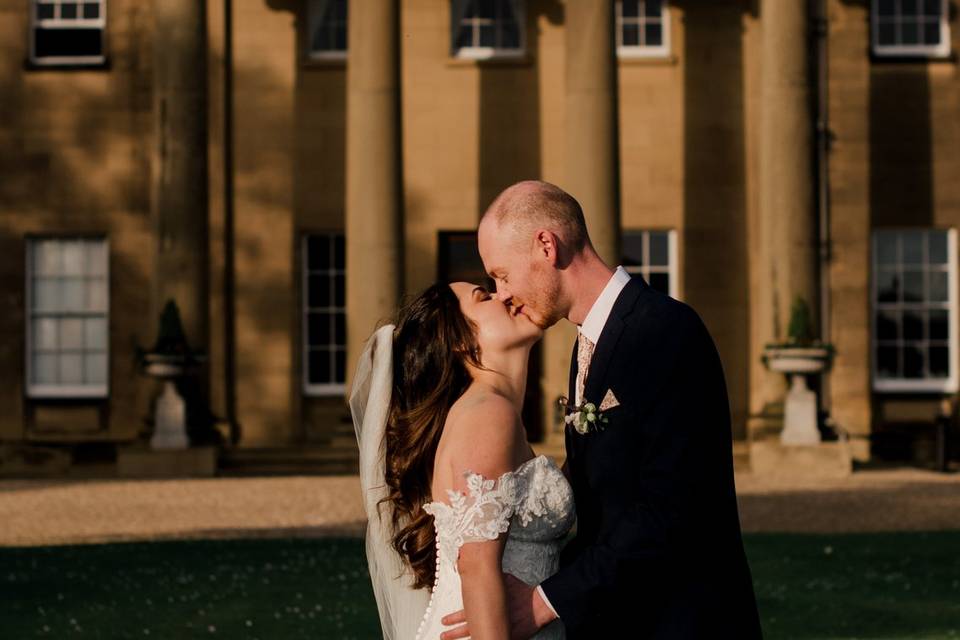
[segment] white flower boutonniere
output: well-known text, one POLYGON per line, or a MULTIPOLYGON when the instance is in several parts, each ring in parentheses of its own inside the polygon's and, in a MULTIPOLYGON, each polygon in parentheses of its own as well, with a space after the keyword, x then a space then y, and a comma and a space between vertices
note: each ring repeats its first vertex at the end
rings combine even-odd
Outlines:
POLYGON ((567 397, 561 397, 559 401, 565 412, 565 424, 572 425, 576 432, 582 435, 587 433, 592 430, 597 431, 602 430, 609 420, 597 407, 594 403, 587 402, 576 405, 569 405, 567 397))

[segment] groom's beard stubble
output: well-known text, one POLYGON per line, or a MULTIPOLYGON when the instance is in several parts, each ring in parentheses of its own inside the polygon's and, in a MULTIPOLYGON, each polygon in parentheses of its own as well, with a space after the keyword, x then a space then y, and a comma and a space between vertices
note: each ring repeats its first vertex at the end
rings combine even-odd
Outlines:
POLYGON ((545 331, 554 325, 566 315, 560 309, 560 284, 558 279, 552 277, 543 267, 535 266, 530 271, 530 290, 532 294, 529 301, 521 301, 521 305, 527 308, 521 311, 534 310, 536 317, 527 316, 540 330, 545 331))

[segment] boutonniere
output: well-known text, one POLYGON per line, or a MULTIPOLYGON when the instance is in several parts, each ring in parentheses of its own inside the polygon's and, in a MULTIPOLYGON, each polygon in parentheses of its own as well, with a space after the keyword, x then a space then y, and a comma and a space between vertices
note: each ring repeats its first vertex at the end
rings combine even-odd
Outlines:
POLYGON ((609 419, 597 407, 594 403, 587 402, 576 405, 569 405, 567 397, 561 397, 559 401, 565 412, 565 424, 572 425, 576 432, 582 435, 587 433, 592 430, 597 431, 602 430, 609 419))

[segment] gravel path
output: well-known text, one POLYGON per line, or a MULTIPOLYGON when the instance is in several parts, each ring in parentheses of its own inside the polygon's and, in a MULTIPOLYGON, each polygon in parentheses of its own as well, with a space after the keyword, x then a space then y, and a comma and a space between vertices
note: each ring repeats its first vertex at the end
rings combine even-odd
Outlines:
MULTIPOLYGON (((235 537, 312 537, 328 535, 362 535, 364 518, 356 476, 312 477, 287 477, 144 481, 99 480, 73 481, 1 481, 0 491, 0 547, 153 539, 235 537)), ((860 472, 845 480, 805 481, 763 478, 741 473, 737 479, 742 522, 746 532, 834 532, 960 529, 960 474, 945 475, 916 470, 860 472)))

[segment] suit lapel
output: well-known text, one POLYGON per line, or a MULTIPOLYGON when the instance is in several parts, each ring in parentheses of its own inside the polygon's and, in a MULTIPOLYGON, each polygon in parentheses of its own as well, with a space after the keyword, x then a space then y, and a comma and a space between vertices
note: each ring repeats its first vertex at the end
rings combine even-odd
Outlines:
MULTIPOLYGON (((622 290, 616 300, 593 353, 585 384, 584 402, 591 402, 599 406, 606 390, 604 386, 608 367, 625 326, 624 319, 633 309, 639 296, 648 285, 640 277, 634 277, 622 290)), ((576 345, 573 356, 576 360, 576 345)), ((574 369, 573 378, 575 380, 576 371, 574 369)))
POLYGON ((571 357, 571 362, 569 376, 567 402, 567 406, 573 406, 576 400, 575 396, 576 392, 576 381, 578 370, 578 359, 579 339, 574 341, 573 351, 571 357))

